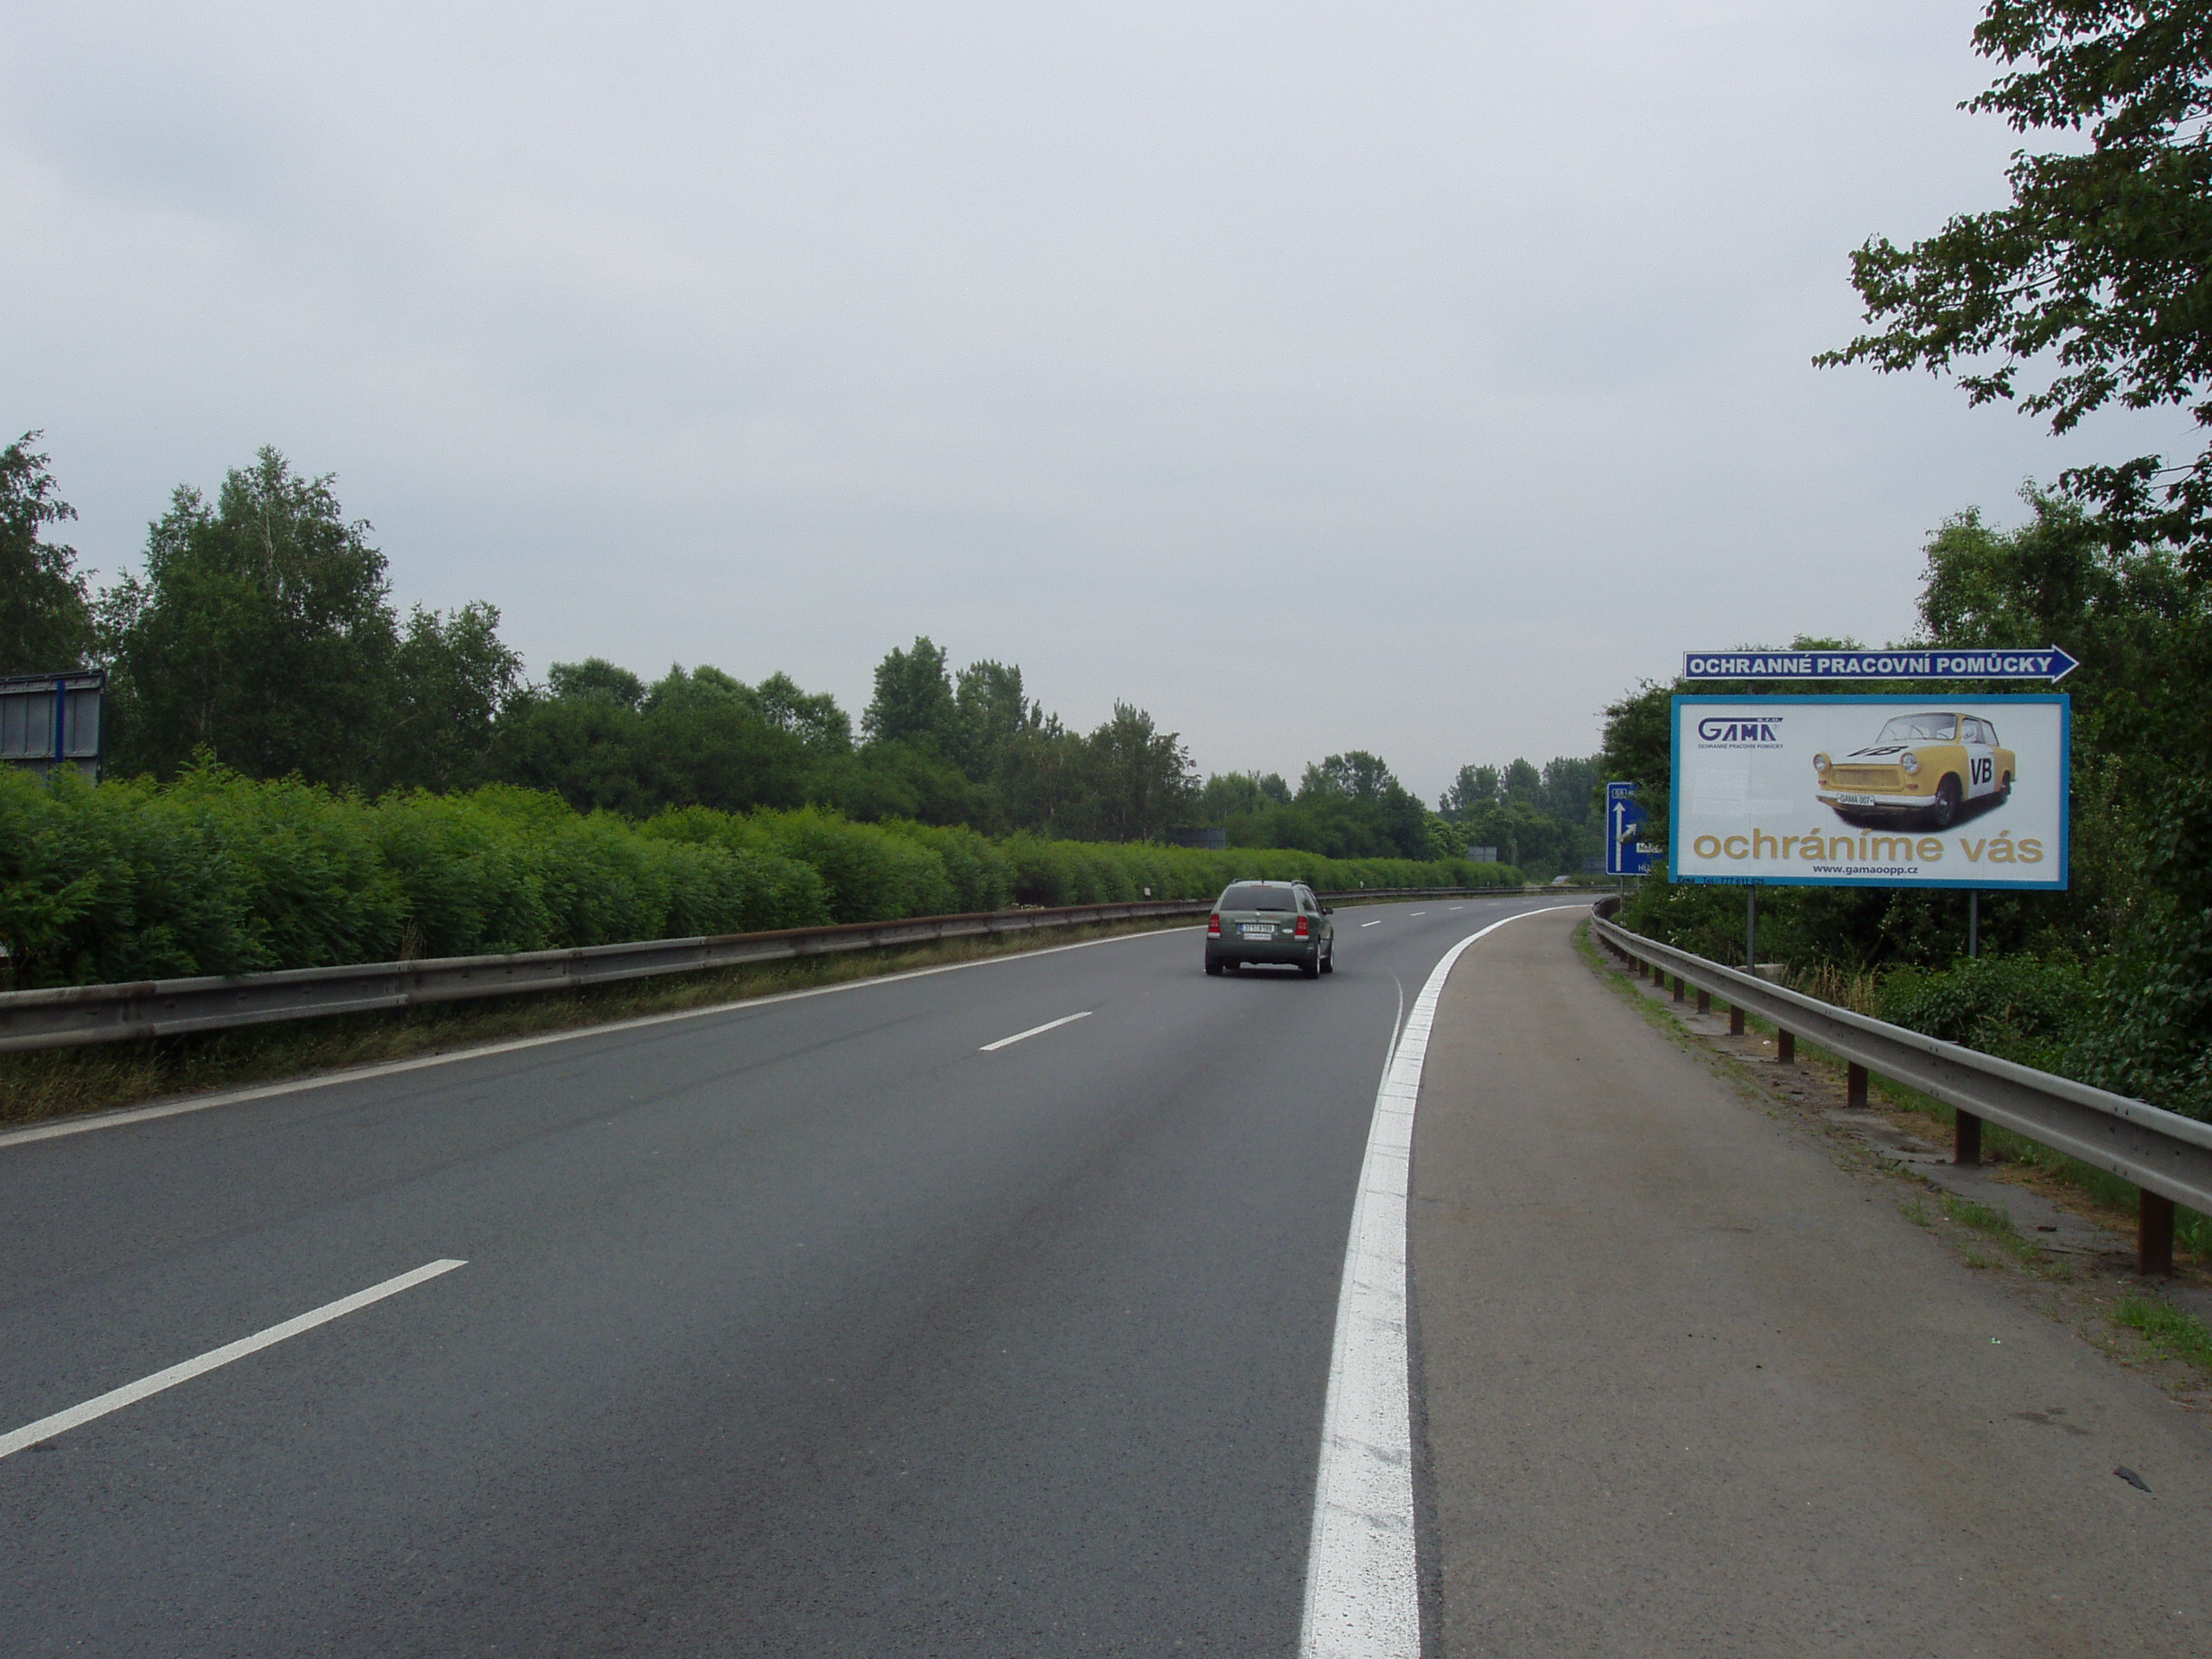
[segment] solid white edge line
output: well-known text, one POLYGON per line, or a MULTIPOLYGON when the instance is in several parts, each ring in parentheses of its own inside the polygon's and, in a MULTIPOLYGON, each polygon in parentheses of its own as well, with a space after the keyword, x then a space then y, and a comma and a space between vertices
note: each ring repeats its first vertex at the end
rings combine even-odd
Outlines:
POLYGON ((1090 1016, 1090 1011, 1084 1011, 1052 1020, 981 1046, 978 1052, 993 1052, 1030 1038, 1090 1016))
POLYGON ((560 1042, 635 1031, 673 1022, 882 986, 956 971, 995 966, 1063 952, 1198 929, 1195 924, 1048 946, 976 960, 867 977, 835 985, 810 988, 538 1034, 193 1098, 92 1115, 0 1133, 0 1147, 73 1135, 251 1102, 315 1089, 368 1080, 474 1058, 486 1058, 560 1042))
POLYGON ((0 1436, 0 1459, 270 1346, 466 1265, 462 1260, 441 1259, 336 1300, 0 1436))
POLYGON ((1499 919, 1456 944, 1439 961, 1413 1003, 1380 1082, 1358 1184, 1340 1287, 1317 1474, 1300 1646, 1301 1659, 1419 1659, 1421 1649, 1413 1477, 1412 1410, 1407 1332, 1407 1211, 1414 1122, 1428 1037, 1445 982, 1462 953, 1510 921, 1585 905, 1548 906, 1499 919))

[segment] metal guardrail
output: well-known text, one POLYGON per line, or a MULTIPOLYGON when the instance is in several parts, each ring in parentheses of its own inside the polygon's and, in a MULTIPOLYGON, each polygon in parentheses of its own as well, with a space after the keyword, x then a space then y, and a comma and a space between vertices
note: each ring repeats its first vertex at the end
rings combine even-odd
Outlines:
POLYGON ((977 913, 547 950, 0 993, 0 1052, 166 1037, 262 1023, 596 985, 632 979, 835 953, 1112 922, 1205 914, 1211 900, 1148 900, 1127 903, 977 913))
MULTIPOLYGON (((396 1009, 474 998, 569 989, 626 980, 828 954, 1113 922, 1205 916, 1213 902, 1203 898, 1005 911, 499 955, 486 955, 0 993, 0 1053, 144 1039, 341 1014, 396 1009)), ((1463 896, 1535 889, 1381 889, 1323 895, 1332 899, 1463 896)))
POLYGON ((2212 1126, 2134 1099, 1983 1053, 1840 1007, 1629 931, 1609 919, 1618 901, 1607 899, 1594 907, 1593 931, 1608 949, 1662 982, 1671 975, 1677 1001, 1694 987, 1702 1013, 1718 995, 1730 1007, 1732 1032, 1741 1033, 1746 1012, 1774 1026, 1777 1033, 1777 1060, 1790 1063, 1799 1037, 1845 1061, 1848 1103, 1864 1108, 1870 1073, 1892 1079, 1953 1107, 1956 1115, 1955 1161, 1966 1166, 1980 1161, 1980 1125, 1985 1120, 2120 1177, 2139 1188, 2139 1266, 2144 1273, 2171 1273, 2175 1204, 2212 1215, 2212 1126))
POLYGON ((1398 889, 1360 889, 1325 892, 1319 895, 1325 900, 1359 901, 1444 898, 1516 896, 1549 893, 1588 892, 1586 888, 1560 888, 1548 886, 1524 885, 1517 887, 1407 888, 1398 889))

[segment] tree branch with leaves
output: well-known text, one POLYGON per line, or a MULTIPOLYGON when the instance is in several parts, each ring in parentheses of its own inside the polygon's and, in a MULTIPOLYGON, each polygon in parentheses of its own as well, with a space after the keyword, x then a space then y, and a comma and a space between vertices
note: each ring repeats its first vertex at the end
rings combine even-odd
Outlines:
MULTIPOLYGON (((2183 407, 2212 435, 2212 8, 2202 0, 1993 0, 1974 36, 1976 50, 2010 71, 1962 108, 2003 116, 2018 133, 2087 134, 2088 149, 2014 154, 2007 175, 2013 198, 2008 207, 1951 218, 1934 236, 1904 249, 1878 236, 1852 254, 1852 279, 1877 330, 1814 359, 1821 367, 1864 362, 1885 372, 1920 368, 1956 378, 1974 404, 2011 402, 2064 434, 2098 409, 2183 407)), ((2169 542, 2212 569, 2212 436, 2193 461, 2170 466, 2160 454, 2068 470, 2061 486, 2101 514, 2106 534, 2126 543, 2169 542)))

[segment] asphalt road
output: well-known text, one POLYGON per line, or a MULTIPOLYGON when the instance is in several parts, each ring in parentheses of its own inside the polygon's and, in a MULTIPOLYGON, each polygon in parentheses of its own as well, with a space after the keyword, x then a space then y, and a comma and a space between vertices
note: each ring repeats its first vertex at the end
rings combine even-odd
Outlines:
POLYGON ((0 1459, 0 1645, 29 1655, 1287 1655, 1295 1649, 1338 1275, 1377 1080, 1400 1012, 1451 944, 1541 898, 1340 910, 1338 973, 1204 976, 1195 931, 1136 937, 518 1048, 0 1150, 0 1434, 434 1262, 466 1263, 0 1459), (993 1052, 983 1045, 1083 1014, 993 1052))

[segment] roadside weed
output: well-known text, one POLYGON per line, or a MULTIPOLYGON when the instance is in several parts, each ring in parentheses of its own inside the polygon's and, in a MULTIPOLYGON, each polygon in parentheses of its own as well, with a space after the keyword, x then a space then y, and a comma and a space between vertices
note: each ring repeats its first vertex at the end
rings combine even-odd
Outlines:
POLYGON ((2212 1371, 2212 1331, 2202 1319, 2158 1298, 2131 1290, 2122 1297, 2111 1313, 2114 1323, 2140 1333, 2148 1346, 2161 1356, 2184 1360, 2207 1371, 2212 1371))

